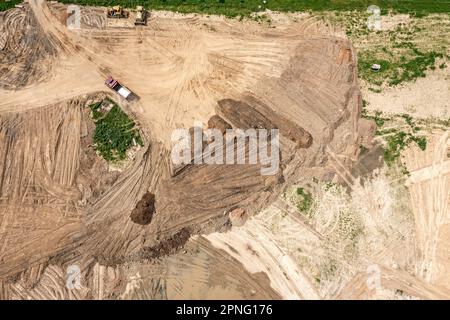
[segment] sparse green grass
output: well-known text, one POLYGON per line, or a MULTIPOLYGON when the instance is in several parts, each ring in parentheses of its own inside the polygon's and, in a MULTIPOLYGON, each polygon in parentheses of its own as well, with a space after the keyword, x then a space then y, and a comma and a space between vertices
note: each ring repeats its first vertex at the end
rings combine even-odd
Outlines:
POLYGON ((450 59, 450 15, 427 15, 410 12, 409 18, 403 18, 397 22, 394 17, 388 18, 382 23, 399 23, 381 30, 369 30, 367 26, 368 13, 359 11, 349 11, 345 12, 331 11, 314 14, 324 21, 344 30, 352 41, 358 55, 358 67, 359 75, 366 83, 372 92, 379 93, 387 86, 396 86, 408 82, 414 81, 418 78, 425 77, 428 70, 444 69, 450 59), (381 65, 380 72, 372 71, 371 66, 376 63, 381 65))
POLYGON ((400 114, 387 116, 382 113, 383 112, 377 111, 370 115, 367 110, 367 102, 363 99, 362 117, 368 119, 374 120, 377 126, 376 135, 383 137, 385 143, 384 150, 384 159, 387 165, 390 166, 397 162, 400 157, 402 151, 412 142, 416 143, 422 151, 426 150, 427 145, 427 141, 425 137, 417 134, 422 130, 422 126, 418 123, 408 114, 400 114), (384 127, 389 126, 388 129, 384 127))
POLYGON ((365 107, 363 107, 362 112, 362 117, 368 119, 374 120, 378 128, 381 128, 385 123, 385 122, 390 120, 390 118, 383 116, 382 117, 382 112, 378 111, 377 111, 372 115, 367 113, 367 111, 365 107))
POLYGON ((119 4, 130 8, 139 5, 143 5, 149 9, 176 11, 186 13, 196 13, 219 14, 231 17, 242 16, 247 16, 252 13, 262 10, 266 8, 275 11, 289 12, 300 11, 351 11, 356 10, 364 13, 370 5, 377 5, 382 8, 382 12, 386 12, 390 10, 403 13, 413 13, 416 15, 423 15, 431 13, 450 12, 450 2, 441 0, 433 1, 391 0, 281 0, 268 0, 265 6, 261 0, 62 0, 59 2, 68 3, 77 3, 83 5, 110 6, 119 4))
POLYGON ((387 145, 384 150, 384 158, 387 164, 390 165, 394 163, 400 156, 401 152, 412 142, 416 143, 422 151, 426 150, 427 142, 425 137, 416 136, 411 133, 409 133, 402 131, 400 131, 386 137, 387 145))
POLYGON ((300 187, 301 188, 297 188, 297 194, 299 197, 299 201, 297 205, 298 210, 304 214, 308 214, 311 208, 313 202, 312 195, 311 193, 300 187))
POLYGON ((354 216, 351 212, 346 212, 342 211, 338 217, 338 229, 345 235, 345 239, 349 239, 349 252, 353 252, 357 244, 358 238, 363 232, 363 228, 361 224, 354 216))
POLYGON ((426 150, 427 142, 425 137, 416 134, 422 129, 416 123, 410 115, 406 114, 398 115, 387 117, 378 111, 373 115, 368 114, 364 107, 362 116, 365 118, 374 120, 377 126, 376 135, 383 137, 385 141, 384 154, 384 159, 387 165, 390 166, 395 163, 400 157, 401 153, 410 143, 415 142, 422 151, 426 150), (383 128, 386 124, 395 125, 397 126, 385 129, 383 128), (403 127, 406 123, 406 129, 398 130, 398 126, 403 127))
POLYGON ((135 142, 142 146, 143 144, 142 138, 140 137, 138 129, 135 128, 135 123, 130 119, 126 113, 121 110, 119 106, 109 100, 108 100, 90 105, 92 112, 92 117, 96 125, 93 139, 96 151, 107 161, 117 161, 125 159, 127 150, 132 147, 135 142), (102 107, 111 104, 114 106, 108 111, 104 111, 102 107))
POLYGON ((360 77, 370 83, 379 86, 386 84, 390 86, 395 86, 404 82, 412 81, 420 77, 425 77, 427 69, 432 69, 435 65, 437 58, 443 58, 443 53, 438 53, 434 51, 422 52, 413 45, 400 55, 394 55, 391 51, 390 60, 385 60, 384 56, 387 55, 382 51, 362 51, 359 56, 358 61, 358 68, 360 77), (376 63, 381 65, 381 70, 377 72, 371 71, 371 65, 376 63))
POLYGON ((326 182, 324 189, 326 191, 331 190, 329 189, 334 188, 338 185, 336 183, 329 181, 330 182, 326 182))
POLYGON ((375 93, 381 93, 382 91, 382 89, 378 88, 373 88, 369 87, 369 89, 367 89, 375 93))
POLYGON ((405 132, 401 131, 400 132, 396 132, 395 134, 387 136, 386 139, 387 145, 384 150, 384 158, 387 164, 389 165, 395 162, 400 156, 401 152, 407 145, 407 135, 405 132))

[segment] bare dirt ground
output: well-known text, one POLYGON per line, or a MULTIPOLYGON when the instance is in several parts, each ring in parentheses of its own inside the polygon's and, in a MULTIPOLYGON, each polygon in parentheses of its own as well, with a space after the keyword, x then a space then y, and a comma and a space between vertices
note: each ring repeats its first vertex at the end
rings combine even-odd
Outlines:
MULTIPOLYGON (((273 288, 285 299, 319 298, 338 299, 450 299, 450 288, 447 278, 448 272, 449 252, 447 247, 450 192, 448 185, 450 176, 449 143, 449 132, 439 130, 430 134, 428 147, 425 152, 414 146, 405 151, 403 156, 410 174, 406 188, 403 181, 382 172, 376 173, 362 181, 356 179, 352 181, 349 194, 338 186, 318 186, 311 216, 301 216, 291 202, 280 198, 265 210, 250 219, 242 226, 236 226, 226 233, 213 233, 207 236, 213 245, 224 250, 243 264, 249 272, 266 272, 273 288)), ((285 197, 290 200, 294 195, 285 197)))
MULTIPOLYGON (((172 128, 192 126, 195 120, 201 121, 213 115, 216 101, 223 97, 238 98, 244 92, 250 92, 259 97, 272 100, 276 97, 267 96, 266 88, 277 85, 273 83, 261 83, 262 78, 276 79, 284 74, 286 81, 289 76, 285 70, 293 56, 298 55, 304 65, 314 58, 314 50, 322 51, 316 43, 323 42, 324 49, 332 36, 321 30, 314 22, 307 20, 280 31, 270 28, 263 29, 257 24, 249 22, 243 24, 235 22, 210 20, 200 16, 193 18, 178 18, 175 24, 172 18, 154 18, 146 28, 91 28, 69 31, 46 5, 32 1, 30 5, 37 16, 36 20, 53 39, 59 53, 58 62, 51 60, 53 77, 48 81, 36 83, 24 89, 19 96, 10 92, 2 92, 3 99, 0 106, 4 110, 13 104, 17 108, 25 103, 21 99, 28 98, 26 108, 37 107, 87 92, 104 89, 101 79, 109 73, 131 88, 141 99, 139 104, 134 107, 159 139, 168 142, 172 128), (306 41, 302 49, 296 53, 297 46, 306 41), (75 84, 68 79, 78 79, 75 84)), ((323 123, 329 119, 319 111, 327 105, 333 106, 345 102, 336 100, 334 91, 342 84, 338 78, 331 78, 334 82, 332 86, 322 88, 311 93, 290 92, 287 101, 280 102, 286 105, 286 113, 292 104, 307 105, 314 102, 319 110, 315 113, 300 112, 305 123, 323 123), (310 101, 305 101, 305 96, 310 96, 310 101)), ((302 69, 301 83, 296 85, 309 85, 321 80, 318 73, 307 78, 309 71, 302 69)), ((96 11, 89 9, 86 23, 93 21, 96 26, 103 16, 102 10, 96 11)), ((25 15, 21 10, 12 10, 5 18, 9 21, 16 15, 25 15)), ((348 53, 329 53, 338 55, 337 59, 349 59, 348 53)), ((285 82, 277 84, 289 91, 290 84, 285 82)), ((66 7, 60 6, 60 15, 64 15, 66 7)), ((336 72, 330 77, 347 76, 336 72)), ((339 115, 339 110, 330 114, 339 115)))
MULTIPOLYGON (((361 104, 353 48, 341 33, 325 27, 307 15, 288 16, 271 13, 273 24, 269 26, 249 21, 240 22, 218 17, 186 16, 163 12, 153 14, 147 27, 134 28, 128 21, 106 21, 101 8, 83 8, 82 30, 66 29, 66 6, 31 0, 29 6, 0 14, 0 27, 6 31, 0 43, 0 122, 1 178, 0 191, 0 298, 5 299, 278 299, 352 299, 411 299, 450 298, 450 285, 447 279, 450 257, 446 242, 449 237, 449 197, 448 132, 432 132, 426 152, 410 146, 403 158, 409 171, 408 187, 381 169, 362 180, 349 168, 362 166, 357 154, 371 127, 359 118, 361 104), (196 120, 206 123, 214 114, 233 127, 273 126, 281 128, 281 171, 276 177, 261 177, 259 165, 227 166, 190 165, 176 172, 169 162, 170 132, 177 127, 191 128, 196 120), (91 147, 93 126, 86 104, 105 96, 103 79, 110 74, 125 84, 141 98, 130 104, 107 92, 138 122, 145 144, 128 167, 116 172, 91 147), (311 188, 315 196, 311 216, 301 215, 296 207, 296 196, 288 186, 312 180, 342 182, 347 188, 315 182, 311 188), (72 266, 80 267, 81 287, 72 291, 66 283, 72 266), (151 218, 132 218, 137 209, 151 208, 151 218)), ((392 108, 406 109, 417 100, 407 87, 392 108)), ((417 109, 417 117, 427 110, 417 109)), ((431 89, 445 90, 445 86, 431 89)))
POLYGON ((450 115, 450 68, 442 70, 438 69, 434 71, 429 71, 426 78, 420 78, 412 83, 408 83, 397 88, 386 88, 380 93, 376 93, 369 90, 370 85, 363 85, 362 90, 364 98, 368 101, 368 110, 375 111, 380 111, 386 114, 401 114, 406 113, 417 118, 427 118, 448 119, 450 115))
POLYGON ((405 159, 408 167, 411 171, 410 181, 411 185, 409 188, 411 196, 415 204, 413 208, 416 227, 417 248, 420 255, 419 262, 416 272, 429 282, 443 284, 448 287, 448 281, 445 275, 448 271, 448 250, 446 249, 445 241, 448 236, 448 232, 450 191, 449 185, 450 181, 450 160, 449 156, 450 140, 448 131, 443 133, 438 131, 431 135, 430 148, 430 152, 424 153, 420 152, 415 148, 410 148, 406 154, 405 159))
POLYGON ((181 252, 153 261, 134 263, 127 263, 114 266, 107 266, 91 261, 87 262, 88 267, 81 269, 82 281, 82 287, 77 290, 68 290, 66 286, 67 277, 66 270, 55 264, 50 264, 47 268, 33 272, 39 275, 40 281, 31 286, 29 280, 30 274, 25 274, 6 289, 9 298, 16 299, 162 299, 278 299, 281 297, 270 287, 269 281, 264 273, 252 273, 245 271, 242 265, 224 252, 213 247, 203 238, 198 238, 187 243, 181 252))
MULTIPOLYGON (((32 0, 22 9, 14 9, 0 15, 0 23, 7 32, 0 55, 7 56, 19 45, 16 55, 17 65, 0 59, 0 110, 2 158, 0 162, 0 297, 4 299, 47 298, 85 299, 148 298, 302 298, 367 297, 367 290, 352 294, 346 287, 363 288, 367 266, 378 264, 384 271, 381 282, 388 287, 388 296, 398 296, 397 289, 412 297, 448 297, 448 289, 435 286, 433 280, 443 276, 436 262, 433 271, 415 263, 414 218, 396 215, 383 177, 365 186, 352 181, 356 200, 347 206, 360 214, 361 225, 372 230, 362 248, 353 249, 351 237, 362 235, 348 223, 342 223, 336 201, 346 204, 348 199, 343 192, 323 193, 324 204, 315 221, 307 221, 285 197, 287 186, 315 177, 344 182, 348 177, 341 175, 357 161, 366 126, 359 118, 361 104, 354 49, 347 38, 307 16, 284 20, 280 16, 273 26, 214 17, 155 14, 145 27, 118 26, 104 19, 103 9, 86 7, 81 30, 68 30, 65 23, 66 6, 32 0), (277 126, 281 132, 281 171, 274 177, 262 177, 259 165, 189 165, 175 172, 170 163, 170 133, 177 128, 191 128, 196 120, 206 123, 216 114, 233 127, 277 126), (134 161, 122 171, 110 171, 110 166, 95 154, 89 141, 93 128, 85 105, 107 94, 119 103, 139 125, 145 146, 136 153, 134 161), (122 101, 103 85, 106 75, 112 75, 136 93, 140 99, 133 103, 122 101), (147 192, 155 195, 154 212, 149 223, 135 223, 130 215, 147 192), (75 265, 81 269, 81 289, 71 291, 67 286, 67 269, 75 265), (233 226, 229 214, 240 208, 249 218, 243 226, 233 226), (394 241, 381 236, 397 230, 394 241), (362 212, 372 212, 373 216, 365 217, 362 212), (404 244, 408 250, 398 250, 404 244)), ((426 236, 418 245, 427 262, 434 249, 445 267, 446 249, 432 244, 426 236)))

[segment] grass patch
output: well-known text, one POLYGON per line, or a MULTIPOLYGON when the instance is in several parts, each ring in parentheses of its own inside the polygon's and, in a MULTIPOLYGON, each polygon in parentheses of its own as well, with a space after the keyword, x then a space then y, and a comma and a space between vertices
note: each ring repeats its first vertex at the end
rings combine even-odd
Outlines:
POLYGON ((426 76, 426 70, 435 68, 436 58, 442 58, 444 54, 433 51, 425 52, 420 51, 413 44, 399 51, 401 54, 389 57, 389 60, 386 59, 386 53, 381 50, 377 52, 371 51, 361 52, 358 58, 358 68, 360 77, 372 84, 380 86, 384 84, 391 86, 395 86, 404 82, 413 81, 418 78, 426 76), (372 71, 371 66, 375 63, 382 65, 380 71, 376 72, 372 71))
POLYGON ((261 0, 62 0, 59 2, 68 3, 75 3, 83 5, 108 6, 117 5, 121 5, 125 7, 132 8, 138 5, 143 5, 148 9, 165 10, 176 11, 186 13, 193 13, 220 14, 231 17, 242 16, 246 16, 252 13, 266 9, 285 12, 304 11, 351 11, 355 10, 365 12, 370 5, 377 5, 385 12, 389 10, 402 13, 412 13, 419 16, 431 13, 435 13, 450 12, 450 2, 440 0, 432 1, 390 0, 283 0, 267 0, 265 5, 261 0))
POLYGON ((369 114, 368 113, 366 108, 364 107, 363 106, 362 113, 362 117, 368 119, 373 120, 376 124, 378 128, 380 128, 388 121, 392 119, 382 116, 382 112, 378 111, 376 111, 373 115, 369 114))
POLYGON ((109 99, 105 99, 104 101, 93 104, 89 106, 92 112, 92 118, 94 121, 96 126, 93 139, 95 149, 105 160, 113 162, 123 160, 126 158, 126 151, 136 143, 143 146, 143 142, 138 130, 135 126, 135 122, 130 119, 126 113, 122 111, 120 107, 109 99))
POLYGON ((422 151, 426 150, 427 142, 425 137, 416 135, 421 129, 409 114, 405 114, 388 117, 383 116, 381 112, 377 111, 374 115, 369 115, 363 107, 363 117, 369 119, 374 120, 377 126, 376 135, 384 137, 384 140, 386 144, 384 148, 384 159, 387 165, 390 166, 395 163, 400 157, 402 151, 412 142, 416 143, 422 151), (392 124, 398 125, 395 127, 384 129, 383 128, 387 123, 392 124), (403 130, 399 130, 398 127, 405 127, 406 124, 406 128, 403 130))
POLYGON ((387 145, 384 150, 384 157, 385 161, 389 166, 396 162, 399 157, 401 153, 411 142, 415 142, 422 151, 426 151, 427 142, 425 137, 414 136, 412 133, 408 133, 403 131, 399 131, 392 135, 387 136, 386 139, 387 145))
POLYGON ((426 137, 417 135, 422 128, 411 116, 407 114, 393 115, 388 117, 384 115, 380 111, 376 111, 372 114, 369 114, 367 110, 367 101, 363 100, 362 115, 360 115, 364 118, 373 120, 377 126, 376 135, 383 137, 385 143, 384 150, 384 161, 389 167, 398 162, 402 151, 411 143, 415 142, 422 151, 426 151, 427 143, 426 137), (382 128, 387 125, 391 126, 388 128, 382 128))
POLYGON ((345 31, 355 47, 358 57, 358 69, 359 77, 365 81, 370 91, 378 93, 387 86, 396 86, 426 76, 427 71, 446 67, 446 62, 450 60, 450 15, 422 15, 409 12, 409 17, 403 17, 396 21, 396 17, 390 14, 383 23, 384 30, 369 30, 367 24, 369 13, 358 11, 330 11, 328 12, 315 13, 321 20, 345 31), (370 70, 373 64, 380 64, 381 68, 378 72, 370 70))
POLYGON ((21 0, 10 0, 8 1, 4 0, 0 0, 0 11, 5 11, 14 7, 17 4, 19 4, 23 1, 21 0))
POLYGON ((297 188, 297 195, 300 197, 299 202, 297 205, 298 210, 303 213, 305 214, 309 213, 313 203, 312 194, 304 189, 305 188, 297 188))
POLYGON ((387 145, 384 150, 384 156, 385 162, 389 165, 390 165, 396 161, 400 156, 401 152, 407 145, 407 133, 401 131, 387 137, 386 139, 387 145))

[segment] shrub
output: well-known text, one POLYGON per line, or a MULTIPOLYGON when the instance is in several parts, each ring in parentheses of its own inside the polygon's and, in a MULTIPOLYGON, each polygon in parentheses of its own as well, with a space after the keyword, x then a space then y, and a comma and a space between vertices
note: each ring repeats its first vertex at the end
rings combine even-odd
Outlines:
POLYGON ((105 101, 93 104, 90 107, 92 111, 92 117, 96 125, 93 140, 96 150, 106 161, 116 161, 125 159, 127 150, 132 147, 134 142, 143 145, 143 141, 138 131, 135 127, 135 123, 130 119, 126 113, 121 110, 119 106, 109 100, 105 100, 105 101), (106 104, 112 105, 112 108, 108 111, 103 111, 101 107, 106 104))

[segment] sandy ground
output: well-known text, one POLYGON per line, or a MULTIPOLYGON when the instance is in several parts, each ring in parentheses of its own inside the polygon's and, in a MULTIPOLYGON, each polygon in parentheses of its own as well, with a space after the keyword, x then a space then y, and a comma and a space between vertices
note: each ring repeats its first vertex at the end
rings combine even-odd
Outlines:
POLYGON ((164 142, 169 142, 171 130, 181 127, 191 127, 196 120, 205 122, 214 112, 214 105, 218 99, 225 96, 233 98, 246 91, 257 92, 258 82, 264 77, 279 77, 288 64, 295 48, 303 38, 293 38, 292 33, 313 35, 322 32, 309 20, 294 25, 289 24, 283 29, 267 29, 268 34, 261 34, 257 24, 250 22, 239 24, 232 20, 212 19, 199 16, 169 16, 160 13, 150 20, 148 27, 136 28, 111 27, 103 28, 92 28, 92 23, 97 27, 103 16, 103 10, 89 10, 89 17, 81 30, 68 30, 53 11, 65 13, 65 7, 50 10, 45 2, 32 0, 30 4, 43 31, 53 36, 61 50, 58 62, 48 61, 53 67, 47 81, 31 84, 17 92, 1 91, 0 111, 13 111, 44 106, 86 93, 104 90, 103 79, 110 74, 140 96, 140 101, 132 107, 151 130, 164 142), (181 23, 172 23, 175 18, 181 23))
POLYGON ((417 247, 420 261, 416 272, 423 278, 432 283, 438 283, 448 286, 448 281, 440 281, 437 279, 443 279, 448 270, 446 263, 448 260, 448 252, 444 249, 445 245, 445 240, 448 235, 446 231, 450 215, 450 209, 449 205, 450 197, 450 190, 449 186, 450 180, 450 160, 448 154, 450 146, 449 131, 445 132, 437 132, 430 136, 430 141, 427 148, 429 151, 425 153, 419 151, 416 147, 412 147, 405 155, 405 159, 408 169, 411 170, 410 187, 411 198, 415 202, 413 206, 416 224, 417 247))
POLYGON ((429 118, 448 119, 450 116, 450 71, 448 67, 442 70, 438 69, 427 72, 426 78, 420 78, 413 82, 394 88, 384 88, 381 93, 376 93, 369 90, 370 85, 363 83, 362 90, 363 97, 368 101, 368 110, 375 111, 381 111, 387 114, 400 114, 407 113, 414 117, 423 118, 429 118))
POLYGON ((228 233, 214 233, 207 236, 213 245, 224 250, 243 263, 247 270, 253 272, 263 271, 268 275, 272 287, 285 299, 315 299, 319 298, 356 299, 449 299, 450 289, 447 281, 449 254, 447 246, 450 191, 449 186, 450 170, 448 157, 449 143, 449 132, 437 131, 430 135, 427 150, 423 152, 413 145, 405 152, 404 159, 411 174, 407 182, 410 195, 405 195, 404 183, 381 176, 364 181, 364 186, 359 185, 358 178, 347 182, 352 184, 351 198, 335 198, 329 193, 319 200, 320 204, 315 208, 316 216, 313 220, 303 218, 295 207, 281 199, 259 214, 249 219, 244 226, 234 227, 228 233), (339 240, 333 237, 340 231, 333 221, 337 216, 333 207, 338 207, 337 212, 353 207, 354 213, 364 225, 364 236, 353 258, 346 258, 339 240), (337 271, 330 274, 330 267, 322 264, 321 257, 333 264, 337 271), (321 279, 313 275, 322 274, 321 279), (389 229, 389 236, 383 235, 389 229), (329 239, 334 239, 330 244, 329 239))
MULTIPOLYGON (((18 299, 177 299, 181 298, 292 299, 348 298, 362 299, 449 298, 450 286, 447 279, 450 257, 446 242, 449 237, 449 196, 448 133, 434 132, 425 153, 411 146, 403 156, 409 171, 408 190, 381 171, 363 182, 350 171, 350 164, 357 163, 362 127, 359 120, 361 96, 357 85, 354 50, 341 33, 325 28, 308 16, 270 14, 275 24, 271 26, 214 17, 157 12, 146 27, 133 28, 128 21, 105 21, 101 8, 86 8, 81 30, 66 29, 63 5, 48 6, 44 0, 30 0, 30 9, 8 11, 1 22, 19 27, 24 20, 37 28, 37 40, 21 47, 20 33, 8 35, 2 45, 9 50, 20 47, 19 64, 5 67, 0 84, 1 143, 0 252, 0 297, 18 299), (287 134, 282 141, 282 175, 264 179, 256 166, 189 166, 174 175, 168 157, 171 130, 179 127, 190 128, 196 120, 205 122, 217 112, 233 125, 252 125, 253 119, 262 119, 270 125, 284 122, 287 134), (146 144, 127 169, 112 174, 85 142, 92 127, 82 107, 106 89, 102 80, 110 74, 135 92, 140 100, 131 104, 108 92, 139 123, 146 144), (332 177, 348 187, 348 191, 317 189, 316 217, 308 218, 300 213, 286 195, 286 186, 318 176, 332 177), (128 216, 146 191, 156 194, 156 211, 149 226, 136 225, 128 216), (82 288, 76 291, 66 289, 66 271, 71 264, 81 268, 82 288), (228 214, 241 207, 248 219, 244 226, 233 226, 228 214), (300 140, 311 134, 312 144, 298 149, 288 135, 301 131, 300 140), (368 284, 373 270, 379 272, 375 287, 368 284), (228 98, 229 109, 217 101, 228 98), (22 72, 25 67, 32 71, 25 78, 22 72), (33 53, 38 60, 28 60, 33 53)), ((419 117, 446 116, 448 107, 448 68, 400 88, 378 94, 363 90, 372 109, 398 113, 407 112, 419 117)))
MULTIPOLYGON (((324 147, 328 144, 348 167, 357 155, 364 131, 359 129, 360 95, 357 83, 354 52, 349 40, 307 16, 284 20, 278 17, 278 24, 269 26, 251 21, 241 22, 225 18, 158 14, 144 27, 117 26, 111 21, 105 23, 102 9, 87 8, 81 30, 68 30, 65 24, 65 7, 58 4, 48 6, 46 1, 32 0, 25 8, 11 10, 1 16, 2 25, 14 26, 19 29, 9 28, 3 46, 2 57, 15 54, 16 64, 2 63, 0 114, 3 157, 1 162, 0 293, 2 298, 130 298, 141 284, 140 276, 159 270, 169 270, 169 274, 156 276, 136 292, 136 297, 180 298, 184 296, 203 298, 228 296, 239 298, 316 298, 317 294, 307 278, 288 260, 293 269, 288 275, 301 282, 289 286, 285 293, 281 289, 289 280, 263 274, 263 264, 245 273, 237 256, 212 246, 202 237, 195 239, 199 250, 188 251, 184 259, 180 252, 190 235, 224 231, 230 228, 229 213, 240 207, 251 216, 270 204, 282 191, 284 187, 305 174, 301 168, 308 169, 309 176, 317 166, 323 174, 330 174, 324 147), (226 166, 191 165, 174 172, 169 159, 170 134, 176 127, 190 128, 196 120, 205 122, 217 112, 234 127, 252 127, 261 125, 281 128, 281 167, 277 176, 262 177, 258 165, 226 166), (85 111, 86 104, 105 96, 105 91, 130 114, 141 130, 145 146, 136 152, 134 161, 121 171, 109 171, 109 166, 96 155, 89 141, 94 126, 85 111), (134 224, 129 215, 146 192, 156 194, 155 212, 149 225, 134 224), (133 102, 123 101, 102 84, 106 75, 112 75, 133 91, 140 98, 133 102), (66 270, 72 265, 79 266, 84 280, 84 290, 72 292, 65 287, 66 270), (36 37, 27 37, 30 27, 36 32, 36 37), (220 278, 220 274, 227 274, 227 282, 220 278), (162 262, 161 268, 151 266, 162 262)), ((277 247, 254 244, 261 254, 277 247)), ((265 261, 282 272, 274 259, 281 251, 265 261)), ((251 242, 254 235, 243 233, 251 242)))
POLYGON ((188 241, 182 252, 152 262, 142 263, 129 263, 117 266, 107 266, 91 262, 88 268, 82 270, 81 288, 77 290, 66 290, 66 271, 57 265, 51 265, 42 270, 36 270, 35 273, 42 272, 39 283, 30 289, 29 276, 25 275, 13 285, 7 288, 9 296, 14 299, 124 299, 122 300, 135 299, 240 299, 244 300, 263 299, 280 299, 279 295, 271 287, 266 275, 262 273, 253 274, 245 271, 242 264, 228 255, 223 251, 215 249, 206 239, 202 237, 188 241))
MULTIPOLYGON (((449 204, 450 176, 448 132, 432 132, 425 153, 412 145, 403 155, 410 174, 407 188, 381 173, 362 182, 349 169, 349 164, 358 161, 360 96, 356 81, 353 50, 340 33, 324 29, 308 16, 269 14, 273 21, 272 27, 249 21, 239 22, 222 18, 160 12, 153 15, 147 27, 131 28, 128 21, 105 21, 101 9, 87 7, 81 30, 69 31, 64 24, 65 7, 34 0, 29 3, 36 21, 25 10, 13 9, 4 18, 6 25, 19 27, 22 20, 37 28, 36 42, 21 46, 18 38, 8 36, 1 46, 10 49, 19 48, 21 62, 5 68, 0 84, 1 141, 0 254, 0 297, 19 299, 86 299, 182 299, 234 298, 239 299, 380 299, 441 299, 450 297, 448 240, 450 236, 449 204), (285 123, 285 131, 312 134, 312 147, 298 150, 288 138, 282 141, 284 183, 258 176, 259 167, 188 167, 173 177, 168 159, 170 132, 177 127, 190 128, 196 119, 205 123, 216 112, 236 126, 269 112, 271 124, 285 123), (147 143, 130 167, 117 174, 109 172, 106 164, 87 151, 85 139, 91 129, 82 106, 105 88, 103 80, 110 73, 140 96, 138 102, 128 103, 109 93, 137 120, 147 143), (287 185, 319 174, 344 182, 349 192, 319 192, 321 202, 315 204, 316 216, 310 219, 300 214, 283 194, 287 185), (156 212, 150 225, 145 227, 130 222, 129 214, 144 193, 150 190, 156 194, 156 212), (66 269, 71 263, 81 266, 82 290, 66 290, 66 269), (230 226, 229 213, 238 207, 246 208, 246 224, 230 226), (350 238, 356 224, 364 230, 357 247, 350 238), (372 270, 379 271, 378 286, 369 285, 372 270), (195 235, 188 240, 179 236, 187 227, 195 235), (228 110, 217 101, 232 98, 228 110), (23 78, 21 68, 33 70, 23 78), (249 113, 239 112, 248 103, 249 113), (27 60, 33 53, 37 60, 27 60)), ((363 83, 362 92, 371 109, 391 113, 408 113, 417 117, 448 117, 450 94, 448 69, 432 71, 426 78, 378 93, 370 92, 363 83)), ((403 21, 401 17, 384 27, 391 29, 403 21)))
MULTIPOLYGON (((302 269, 284 249, 276 242, 280 239, 274 232, 268 228, 267 223, 270 219, 276 219, 276 215, 280 215, 279 210, 272 210, 271 215, 264 214, 253 217, 242 227, 234 227, 231 231, 224 233, 215 233, 211 234, 206 237, 214 246, 223 250, 238 260, 252 273, 263 272, 269 276, 271 286, 278 292, 283 299, 319 299, 320 296, 308 277, 304 273, 302 269)), ((289 217, 285 217, 282 226, 277 226, 281 231, 287 235, 289 222, 299 224, 298 218, 291 214, 289 217)))

